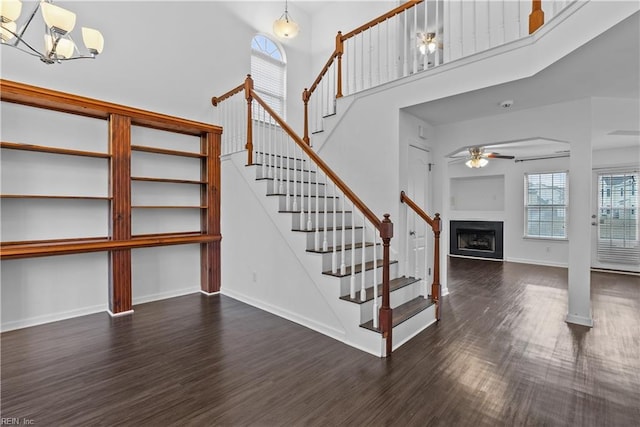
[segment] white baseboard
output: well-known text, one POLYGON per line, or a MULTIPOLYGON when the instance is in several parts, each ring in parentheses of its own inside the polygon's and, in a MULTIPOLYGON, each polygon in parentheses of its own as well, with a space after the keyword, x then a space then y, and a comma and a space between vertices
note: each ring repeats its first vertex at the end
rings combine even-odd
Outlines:
POLYGON ((594 325, 593 319, 591 317, 587 317, 571 314, 567 314, 565 320, 568 324, 569 323, 580 325, 582 326, 593 327, 594 325))
POLYGON ((9 331, 58 321, 91 314, 107 311, 107 307, 103 305, 97 305, 71 310, 38 316, 6 322, 1 325, 1 332, 5 332, 9 331))
POLYGON ((220 291, 213 292, 209 293, 202 290, 200 290, 200 294, 201 293, 207 296, 217 295, 221 293, 220 291))
POLYGON ((196 288, 192 287, 173 290, 159 293, 146 295, 137 297, 133 299, 133 305, 140 304, 165 299, 181 296, 198 292, 200 290, 199 286, 196 288))
POLYGON ((226 289, 222 289, 221 293, 226 296, 255 307, 311 329, 322 334, 343 342, 345 342, 345 332, 317 322, 313 320, 289 311, 255 299, 245 295, 226 289))
POLYGON ((512 258, 508 258, 504 260, 508 262, 527 264, 545 266, 553 267, 568 268, 568 264, 559 262, 547 261, 534 260, 528 259, 512 258))

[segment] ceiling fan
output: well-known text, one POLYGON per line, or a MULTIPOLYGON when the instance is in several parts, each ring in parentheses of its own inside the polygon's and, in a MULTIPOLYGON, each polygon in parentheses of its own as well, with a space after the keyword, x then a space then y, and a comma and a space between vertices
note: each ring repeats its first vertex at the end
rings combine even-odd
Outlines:
POLYGON ((466 166, 470 168, 480 168, 486 166, 488 163, 488 159, 514 159, 516 156, 506 155, 500 155, 499 153, 491 152, 485 152, 484 147, 475 146, 477 147, 468 147, 469 155, 468 159, 465 163, 466 166))

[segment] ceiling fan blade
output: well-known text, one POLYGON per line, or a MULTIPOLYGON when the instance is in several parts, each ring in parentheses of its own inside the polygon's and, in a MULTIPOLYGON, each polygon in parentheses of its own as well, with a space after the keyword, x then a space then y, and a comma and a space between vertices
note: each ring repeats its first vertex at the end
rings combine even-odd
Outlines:
POLYGON ((509 155, 501 155, 497 153, 486 153, 482 156, 489 158, 502 159, 515 159, 515 156, 509 155))

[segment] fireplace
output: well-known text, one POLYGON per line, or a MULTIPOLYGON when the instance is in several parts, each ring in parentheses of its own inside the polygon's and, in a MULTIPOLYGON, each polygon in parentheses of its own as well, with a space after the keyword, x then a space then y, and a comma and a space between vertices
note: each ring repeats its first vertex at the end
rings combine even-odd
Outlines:
POLYGON ((455 255, 495 259, 503 259, 503 222, 491 221, 450 221, 450 254, 455 255))

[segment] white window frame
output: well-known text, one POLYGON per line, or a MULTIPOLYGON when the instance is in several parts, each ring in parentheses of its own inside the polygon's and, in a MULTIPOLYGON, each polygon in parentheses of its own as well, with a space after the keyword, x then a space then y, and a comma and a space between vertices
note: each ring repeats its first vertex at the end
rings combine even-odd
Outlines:
MULTIPOLYGON (((561 240, 568 240, 568 230, 569 200, 569 180, 568 171, 554 171, 550 172, 546 172, 524 173, 524 239, 561 240), (530 177, 535 176, 541 176, 551 175, 552 183, 553 188, 553 175, 564 174, 564 203, 550 204, 543 204, 541 203, 533 204, 529 202, 529 187, 530 177), (560 236, 553 235, 554 224, 561 221, 554 221, 553 214, 551 220, 551 225, 552 235, 540 234, 540 225, 538 234, 530 234, 529 229, 530 217, 529 212, 534 209, 538 209, 543 208, 551 208, 552 212, 556 209, 561 209, 564 213, 564 218, 562 222, 562 228, 564 231, 564 235, 560 236)), ((550 221, 542 221, 538 219, 538 224, 547 223, 550 221)))
MULTIPOLYGON (((283 47, 276 41, 264 34, 259 33, 252 38, 251 45, 251 69, 254 82, 254 89, 269 106, 285 120, 287 111, 286 105, 287 97, 286 85, 287 79, 287 65, 285 53, 283 47), (282 85, 279 92, 270 91, 260 85, 259 76, 254 75, 254 57, 259 58, 281 68, 282 72, 281 76, 276 77, 276 80, 281 77, 282 85), (259 37, 264 38, 276 48, 281 60, 271 53, 262 49, 256 49, 254 46, 254 40, 259 37), (268 101, 271 97, 276 98, 281 102, 281 110, 268 101)), ((254 120, 264 121, 264 117, 254 117, 254 120)), ((268 122, 274 123, 271 119, 268 122)))

